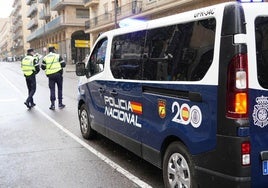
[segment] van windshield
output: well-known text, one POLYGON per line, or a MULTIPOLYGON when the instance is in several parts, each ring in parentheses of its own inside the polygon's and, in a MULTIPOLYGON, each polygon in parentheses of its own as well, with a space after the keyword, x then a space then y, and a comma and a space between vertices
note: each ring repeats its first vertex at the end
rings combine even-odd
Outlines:
POLYGON ((258 80, 261 86, 268 89, 268 16, 264 17, 257 17, 255 21, 255 35, 256 47, 257 67, 258 80))

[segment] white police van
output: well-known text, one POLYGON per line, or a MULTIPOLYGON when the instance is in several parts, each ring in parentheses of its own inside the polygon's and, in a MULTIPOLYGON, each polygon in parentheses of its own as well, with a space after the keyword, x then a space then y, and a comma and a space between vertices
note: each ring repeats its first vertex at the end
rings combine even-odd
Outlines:
POLYGON ((87 63, 78 63, 75 72, 80 76, 79 87, 78 110, 81 131, 84 138, 92 139, 97 132, 107 137, 163 170, 163 178, 165 187, 182 187, 186 188, 195 187, 268 187, 268 3, 249 3, 229 2, 150 21, 135 27, 117 29, 101 34, 94 46, 87 63))

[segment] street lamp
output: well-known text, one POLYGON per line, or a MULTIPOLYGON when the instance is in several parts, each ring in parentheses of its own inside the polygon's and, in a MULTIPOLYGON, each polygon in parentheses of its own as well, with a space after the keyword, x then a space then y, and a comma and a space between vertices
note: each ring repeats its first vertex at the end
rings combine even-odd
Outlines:
POLYGON ((114 26, 116 30, 117 26, 117 14, 118 4, 118 0, 114 0, 114 7, 115 13, 114 11, 115 15, 115 26, 114 26))

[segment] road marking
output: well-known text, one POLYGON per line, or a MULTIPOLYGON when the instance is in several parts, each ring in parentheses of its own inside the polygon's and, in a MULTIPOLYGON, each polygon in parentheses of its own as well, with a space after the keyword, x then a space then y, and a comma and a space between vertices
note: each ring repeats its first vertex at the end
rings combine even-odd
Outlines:
MULTIPOLYGON (((41 109, 37 106, 35 106, 35 109, 40 113, 47 119, 57 127, 84 147, 99 158, 110 166, 114 169, 133 182, 139 186, 143 188, 152 188, 151 186, 134 175, 125 169, 121 167, 121 166, 114 162, 106 156, 101 153, 90 146, 85 142, 71 132, 65 128, 60 124, 52 118, 41 109)), ((23 93, 12 83, 3 75, 0 72, 0 76, 22 97, 25 97, 23 93)))

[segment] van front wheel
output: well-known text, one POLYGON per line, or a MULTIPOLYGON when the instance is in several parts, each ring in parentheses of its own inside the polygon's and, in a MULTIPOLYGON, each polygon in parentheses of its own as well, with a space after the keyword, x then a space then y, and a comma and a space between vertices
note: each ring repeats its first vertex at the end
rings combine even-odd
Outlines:
POLYGON ((167 149, 164 156, 163 167, 163 177, 164 183, 166 188, 177 188, 175 187, 192 188, 196 186, 194 186, 193 171, 194 167, 193 162, 187 150, 184 145, 179 142, 175 142, 171 144, 170 145, 167 149))
POLYGON ((79 112, 79 116, 80 128, 83 138, 88 139, 93 139, 96 134, 96 133, 91 127, 91 123, 88 110, 87 109, 85 104, 83 104, 80 109, 79 112))

